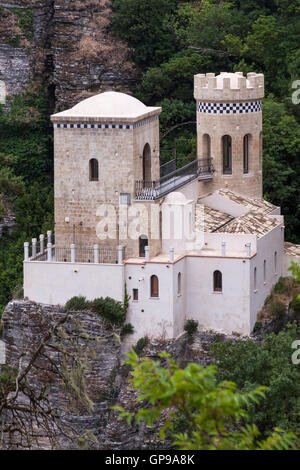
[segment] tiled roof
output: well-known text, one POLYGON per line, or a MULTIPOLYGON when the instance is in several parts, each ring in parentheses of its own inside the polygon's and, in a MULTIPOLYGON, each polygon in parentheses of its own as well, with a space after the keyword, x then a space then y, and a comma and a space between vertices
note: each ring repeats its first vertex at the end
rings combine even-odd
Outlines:
POLYGON ((232 191, 225 189, 221 189, 217 191, 220 195, 228 198, 234 202, 241 205, 249 207, 249 209, 254 209, 257 211, 267 214, 275 210, 277 207, 261 198, 249 198, 238 194, 232 191))
POLYGON ((284 250, 286 254, 291 256, 300 257, 300 245, 297 245, 289 242, 285 242, 284 245, 284 250))
POLYGON ((207 232, 213 232, 217 230, 217 229, 230 221, 234 219, 232 216, 224 212, 214 209, 211 208, 207 206, 204 206, 204 231, 207 232))
POLYGON ((254 210, 250 210, 250 211, 243 215, 236 218, 224 226, 218 229, 217 232, 230 233, 234 233, 255 234, 259 238, 266 234, 280 224, 280 223, 277 219, 261 213, 254 210))

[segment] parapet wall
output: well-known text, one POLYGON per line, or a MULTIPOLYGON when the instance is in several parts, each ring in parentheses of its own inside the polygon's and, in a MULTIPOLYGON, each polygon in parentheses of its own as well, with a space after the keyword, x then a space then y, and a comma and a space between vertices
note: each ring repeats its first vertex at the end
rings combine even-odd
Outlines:
POLYGON ((264 97, 264 75, 252 72, 247 74, 247 77, 243 76, 243 72, 229 73, 223 72, 216 77, 214 73, 200 74, 194 75, 194 96, 196 100, 220 102, 229 101, 248 101, 259 100, 264 97))

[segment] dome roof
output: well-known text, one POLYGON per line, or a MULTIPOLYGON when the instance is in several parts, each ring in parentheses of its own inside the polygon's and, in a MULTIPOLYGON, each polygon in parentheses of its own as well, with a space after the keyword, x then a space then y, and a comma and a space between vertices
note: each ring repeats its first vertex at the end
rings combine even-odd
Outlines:
POLYGON ((136 98, 126 94, 112 91, 101 93, 93 96, 80 102, 70 109, 56 114, 55 116, 68 117, 104 117, 117 118, 121 117, 126 118, 136 117, 147 113, 159 108, 148 107, 136 98))
MULTIPOLYGON (((223 79, 226 78, 230 78, 230 88, 235 89, 239 88, 238 81, 239 78, 244 76, 242 72, 231 73, 225 72, 221 72, 220 75, 216 76, 217 86, 217 88, 219 88, 223 89, 223 79)), ((250 85, 250 83, 248 79, 246 81, 246 86, 249 87, 250 85)))
POLYGON ((186 204, 188 201, 184 194, 180 193, 182 192, 174 191, 176 192, 172 192, 167 195, 164 202, 168 204, 186 204))

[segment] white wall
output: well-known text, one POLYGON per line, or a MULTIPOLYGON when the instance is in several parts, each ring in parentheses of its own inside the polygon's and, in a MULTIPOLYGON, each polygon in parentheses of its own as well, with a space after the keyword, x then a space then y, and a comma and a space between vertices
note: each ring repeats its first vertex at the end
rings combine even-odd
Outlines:
POLYGON ((150 337, 162 337, 173 338, 173 304, 172 265, 165 263, 146 263, 145 265, 131 264, 127 264, 125 268, 126 275, 125 278, 128 292, 131 297, 126 321, 134 325, 136 334, 130 337, 132 341, 146 335, 150 337), (159 280, 159 298, 150 298, 150 279, 151 275, 157 275, 159 280), (133 288, 137 288, 139 293, 139 301, 134 301, 132 292, 133 288))
POLYGON ((251 259, 251 273, 250 280, 251 302, 251 328, 253 328, 255 324, 257 315, 263 306, 266 298, 270 293, 273 287, 283 273, 283 267, 284 245, 283 246, 284 231, 283 231, 280 225, 258 240, 257 245, 257 255, 251 259), (257 281, 255 290, 254 283, 254 270, 256 266, 256 275, 257 281), (264 280, 264 260, 266 260, 266 280, 264 280), (275 272, 275 252, 277 252, 277 268, 275 272))
POLYGON ((187 257, 187 282, 185 286, 186 290, 185 296, 186 300, 185 308, 187 317, 192 318, 198 321, 201 328, 206 329, 211 329, 228 333, 237 332, 241 334, 250 334, 250 314, 249 269, 250 261, 239 258, 221 258, 187 257), (223 280, 222 293, 214 292, 213 287, 213 272, 217 270, 221 271, 223 280))
POLYGON ((115 264, 111 265, 89 264, 78 263, 74 264, 69 263, 35 262, 24 262, 24 296, 36 302, 53 305, 64 305, 71 297, 81 295, 90 300, 95 298, 108 296, 120 301, 124 301, 124 266, 115 264))

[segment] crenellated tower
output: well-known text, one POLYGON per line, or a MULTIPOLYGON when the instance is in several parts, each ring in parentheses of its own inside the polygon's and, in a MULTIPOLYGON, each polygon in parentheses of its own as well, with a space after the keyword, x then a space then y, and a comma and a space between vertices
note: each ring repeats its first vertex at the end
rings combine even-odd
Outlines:
POLYGON ((252 197, 262 197, 262 99, 264 95, 264 74, 248 73, 245 78, 242 72, 230 73, 223 72, 217 76, 213 73, 195 75, 194 90, 194 96, 197 103, 197 148, 198 158, 211 157, 215 171, 212 183, 206 183, 206 190, 214 190, 222 187, 231 189, 244 195, 252 197))

